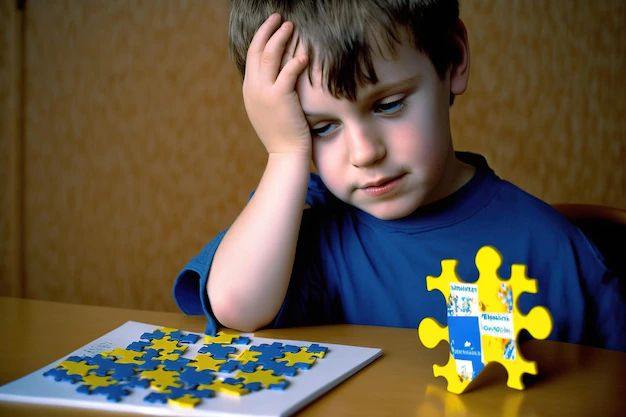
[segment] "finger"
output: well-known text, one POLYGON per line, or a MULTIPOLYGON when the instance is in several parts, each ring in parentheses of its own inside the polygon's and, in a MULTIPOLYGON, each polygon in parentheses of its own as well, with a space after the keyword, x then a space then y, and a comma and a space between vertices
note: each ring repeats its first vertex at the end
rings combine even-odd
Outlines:
POLYGON ((294 90, 298 77, 303 73, 309 62, 309 57, 306 55, 300 55, 300 56, 290 59, 280 72, 274 86, 277 91, 287 93, 294 90))
POLYGON ((263 52, 268 41, 279 26, 281 21, 280 15, 276 13, 269 16, 267 20, 259 27, 252 40, 248 49, 247 58, 247 62, 257 57, 260 57, 263 52))
POLYGON ((259 70, 261 78, 266 82, 273 83, 276 81, 285 52, 287 44, 293 32, 293 23, 289 22, 284 22, 281 26, 271 37, 268 41, 262 54, 259 70))

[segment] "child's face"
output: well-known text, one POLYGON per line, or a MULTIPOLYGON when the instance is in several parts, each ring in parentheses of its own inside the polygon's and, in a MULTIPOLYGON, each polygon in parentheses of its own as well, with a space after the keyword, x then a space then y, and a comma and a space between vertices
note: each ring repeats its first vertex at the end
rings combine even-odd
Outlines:
MULTIPOLYGON (((314 68, 312 86, 306 72, 299 78, 296 88, 304 111, 312 131, 313 149, 313 160, 324 183, 337 198, 378 218, 389 220, 407 216, 420 206, 440 199, 452 193, 466 181, 467 172, 454 157, 450 134, 449 119, 450 75, 441 80, 427 56, 408 45, 398 45, 395 58, 389 61, 377 56, 373 61, 379 81, 376 85, 367 85, 358 89, 356 102, 334 98, 321 85, 321 73, 314 68)), ((456 79, 453 91, 461 85, 456 79)))

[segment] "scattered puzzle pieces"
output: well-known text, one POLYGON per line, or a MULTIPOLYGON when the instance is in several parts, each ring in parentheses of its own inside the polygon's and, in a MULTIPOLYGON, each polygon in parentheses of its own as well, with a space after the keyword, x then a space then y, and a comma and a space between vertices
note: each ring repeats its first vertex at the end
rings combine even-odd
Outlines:
POLYGON ((517 299, 524 292, 537 293, 537 280, 526 277, 526 265, 512 265, 510 279, 505 281, 496 274, 502 263, 502 255, 492 246, 484 246, 477 252, 475 261, 479 274, 479 279, 474 283, 466 283, 459 278, 456 272, 457 260, 445 260, 441 261, 442 271, 439 277, 428 276, 426 279, 428 291, 437 290, 443 294, 447 302, 448 326, 445 327, 432 318, 426 318, 420 324, 418 330, 419 337, 426 348, 433 348, 443 341, 450 343, 450 354, 448 363, 444 366, 433 365, 434 376, 442 376, 448 380, 448 391, 461 394, 486 365, 492 362, 497 362, 503 365, 508 373, 507 386, 517 389, 524 389, 522 378, 524 373, 537 374, 537 367, 535 362, 525 360, 517 347, 517 338, 520 331, 525 329, 536 339, 546 339, 552 330, 552 319, 547 309, 541 306, 534 307, 526 316, 517 309, 517 299))
POLYGON ((141 334, 138 340, 128 344, 125 348, 119 347, 91 356, 71 356, 43 374, 52 381, 78 384, 76 392, 91 396, 101 396, 112 402, 120 402, 137 390, 148 390, 143 397, 145 402, 165 404, 185 408, 195 407, 207 398, 223 395, 237 397, 265 389, 284 390, 290 383, 285 377, 295 377, 298 369, 308 369, 319 358, 323 357, 327 349, 316 344, 305 346, 284 345, 278 342, 247 347, 252 339, 232 333, 220 332, 213 336, 204 336, 203 343, 195 355, 186 353, 188 347, 196 344, 200 339, 200 335, 182 332, 177 329, 162 327, 141 334), (241 346, 241 352, 232 344, 241 346), (240 371, 232 377, 236 370, 240 371))

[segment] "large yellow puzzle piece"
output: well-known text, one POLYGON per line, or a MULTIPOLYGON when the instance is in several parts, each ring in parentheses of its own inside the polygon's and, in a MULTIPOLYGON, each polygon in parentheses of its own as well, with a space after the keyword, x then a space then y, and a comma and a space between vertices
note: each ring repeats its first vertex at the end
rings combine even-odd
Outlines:
POLYGON ((217 372, 220 370, 221 365, 227 362, 226 360, 217 360, 213 358, 210 354, 199 354, 193 358, 191 362, 187 363, 186 366, 196 368, 197 371, 210 370, 217 372))
POLYGON ((184 351, 188 348, 185 344, 179 345, 178 340, 172 340, 169 336, 165 336, 161 339, 154 339, 150 342, 153 344, 149 348, 157 350, 162 354, 169 354, 175 351, 184 351))
POLYGON ((298 363, 306 363, 312 365, 315 361, 315 353, 307 352, 308 348, 306 347, 301 347, 299 351, 295 353, 289 352, 284 352, 284 358, 275 359, 276 362, 286 362, 286 366, 292 366, 298 363))
POLYGON ((517 299, 524 292, 537 293, 537 280, 526 277, 526 266, 516 264, 511 266, 511 275, 509 280, 503 280, 498 276, 497 272, 502 263, 502 255, 492 246, 484 246, 476 253, 475 263, 480 275, 477 283, 466 283, 459 278, 456 272, 457 260, 445 260, 441 261, 442 271, 439 277, 428 276, 426 279, 428 291, 439 290, 446 298, 448 315, 448 326, 445 327, 432 318, 426 318, 420 324, 418 330, 419 337, 426 348, 433 348, 443 341, 447 341, 450 345, 449 362, 444 366, 432 365, 435 377, 442 376, 447 379, 449 392, 462 393, 483 368, 491 362, 497 362, 503 365, 508 373, 507 386, 520 390, 525 388, 522 379, 524 373, 537 374, 537 367, 535 362, 524 359, 517 346, 519 332, 524 328, 536 339, 546 339, 552 330, 552 319, 548 310, 543 306, 534 307, 526 316, 517 309, 517 299))
POLYGON ((82 384, 94 389, 98 387, 104 387, 116 384, 118 381, 113 379, 109 376, 98 376, 94 374, 90 374, 83 377, 82 384))
POLYGON ((172 387, 181 387, 182 385, 179 381, 180 372, 166 370, 163 365, 158 365, 156 370, 149 370, 143 371, 140 375, 140 379, 150 379, 150 387, 158 391, 166 393, 172 392, 167 388, 172 387))
POLYGON ((96 369, 99 367, 96 365, 88 365, 86 361, 75 362, 66 360, 59 364, 57 368, 66 369, 67 371, 67 375, 78 375, 83 377, 87 375, 91 369, 96 369))
POLYGON ((282 383, 286 379, 274 375, 272 370, 257 370, 253 372, 238 372, 234 379, 244 378, 246 384, 257 382, 261 383, 265 388, 269 387, 270 385, 282 383))

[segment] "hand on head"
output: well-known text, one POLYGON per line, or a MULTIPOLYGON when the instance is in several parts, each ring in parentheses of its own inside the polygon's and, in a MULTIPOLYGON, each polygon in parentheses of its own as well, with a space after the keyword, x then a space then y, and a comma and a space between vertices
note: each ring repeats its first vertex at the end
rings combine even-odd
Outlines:
POLYGON ((294 154, 311 155, 311 138, 309 126, 303 113, 295 87, 297 79, 307 66, 308 56, 285 57, 286 48, 294 29, 292 22, 281 22, 281 17, 277 14, 272 14, 261 26, 256 33, 248 50, 243 88, 244 103, 249 118, 257 134, 269 153, 294 154), (281 68, 284 57, 287 63, 281 68))

